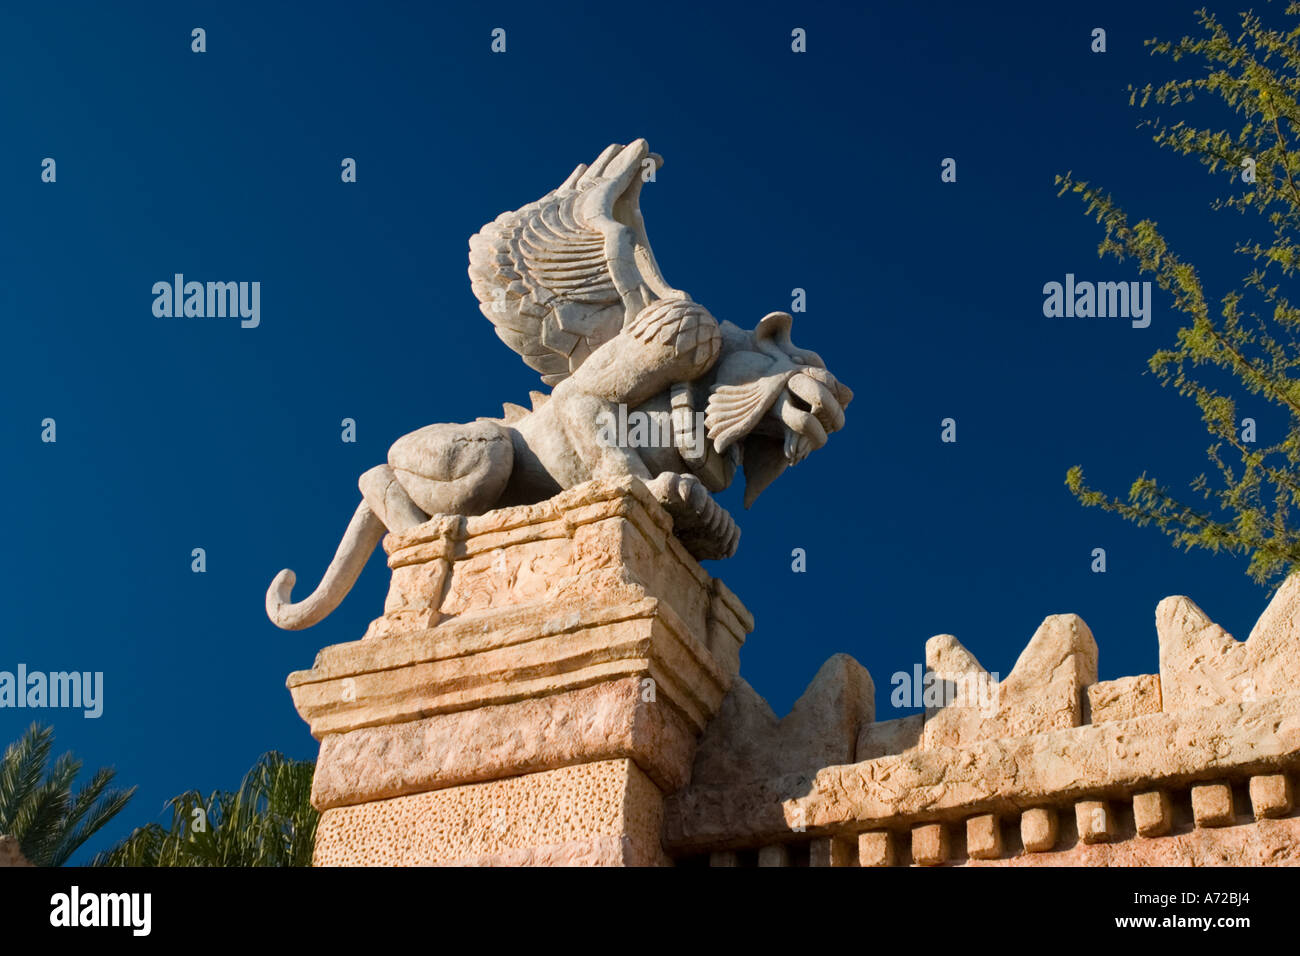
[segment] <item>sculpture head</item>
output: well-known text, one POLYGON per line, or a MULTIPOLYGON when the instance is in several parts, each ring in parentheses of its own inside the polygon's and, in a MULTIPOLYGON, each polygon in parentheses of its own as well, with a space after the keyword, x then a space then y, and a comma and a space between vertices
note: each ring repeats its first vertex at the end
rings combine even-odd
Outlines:
POLYGON ((728 322, 722 323, 723 353, 715 368, 705 416, 706 433, 718 453, 739 457, 746 479, 744 502, 746 509, 779 474, 825 444, 829 434, 844 426, 844 410, 853 397, 852 391, 837 380, 817 353, 795 347, 791 339, 792 315, 778 311, 765 316, 753 331, 744 331, 728 322))

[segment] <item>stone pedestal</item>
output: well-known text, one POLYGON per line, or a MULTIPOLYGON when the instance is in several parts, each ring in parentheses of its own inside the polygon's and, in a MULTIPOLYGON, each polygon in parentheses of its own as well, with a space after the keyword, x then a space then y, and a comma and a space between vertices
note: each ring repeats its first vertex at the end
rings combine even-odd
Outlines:
POLYGON ((670 518, 638 482, 591 482, 537 505, 500 509, 475 518, 440 517, 384 541, 393 577, 383 616, 371 623, 363 640, 324 648, 311 670, 292 673, 287 681, 296 707, 321 744, 312 801, 322 812, 315 851, 316 865, 545 864, 651 865, 668 862, 661 847, 663 798, 688 782, 697 740, 721 704, 738 670, 738 650, 754 621, 736 597, 700 567, 672 534, 670 518))

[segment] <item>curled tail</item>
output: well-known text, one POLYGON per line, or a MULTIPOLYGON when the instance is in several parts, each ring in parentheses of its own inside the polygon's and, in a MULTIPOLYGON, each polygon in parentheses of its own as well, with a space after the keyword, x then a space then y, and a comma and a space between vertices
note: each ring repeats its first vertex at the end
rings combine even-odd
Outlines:
POLYGON ((364 501, 356 509, 334 556, 319 585, 307 598, 296 604, 291 602, 291 593, 296 581, 295 572, 285 568, 273 579, 266 596, 266 611, 271 620, 278 628, 296 630, 313 626, 330 614, 350 591, 372 552, 385 533, 385 526, 364 501))

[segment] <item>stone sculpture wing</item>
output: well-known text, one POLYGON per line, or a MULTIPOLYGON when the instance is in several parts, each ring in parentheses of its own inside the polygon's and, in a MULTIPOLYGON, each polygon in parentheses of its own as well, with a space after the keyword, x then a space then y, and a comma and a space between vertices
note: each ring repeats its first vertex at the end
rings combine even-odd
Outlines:
POLYGON ((659 167, 663 159, 649 152, 647 141, 641 138, 626 146, 611 145, 590 165, 580 164, 560 187, 533 203, 498 217, 470 239, 469 274, 474 292, 498 336, 540 374, 544 383, 553 387, 577 369, 592 351, 613 337, 648 304, 659 299, 689 297, 665 283, 647 241, 638 200, 645 170, 659 167))

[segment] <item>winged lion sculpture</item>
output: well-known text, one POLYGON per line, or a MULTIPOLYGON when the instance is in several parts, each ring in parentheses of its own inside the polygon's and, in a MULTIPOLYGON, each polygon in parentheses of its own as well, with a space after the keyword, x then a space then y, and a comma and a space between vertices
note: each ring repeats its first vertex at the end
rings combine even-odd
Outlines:
POLYGON ((395 441, 386 460, 358 480, 362 499, 316 591, 297 604, 290 598, 296 575, 286 568, 275 577, 265 598, 268 616, 280 628, 301 629, 319 622, 339 605, 385 532, 410 529, 437 514, 476 515, 497 507, 540 502, 569 487, 601 477, 640 479, 672 516, 675 533, 697 559, 729 558, 736 550, 740 528, 710 494, 729 487, 738 469, 745 475, 745 508, 787 467, 800 461, 842 426, 852 392, 834 377, 816 353, 793 346, 789 313, 771 312, 750 331, 722 321, 664 280, 647 240, 639 203, 645 172, 663 163, 642 138, 628 145, 610 145, 591 165, 579 165, 556 190, 516 211, 504 213, 470 239, 469 272, 472 288, 497 335, 553 388, 549 395, 533 392, 531 410, 507 403, 502 417, 461 424, 430 424, 395 441), (649 423, 653 441, 629 441, 622 423, 634 415, 649 423))

